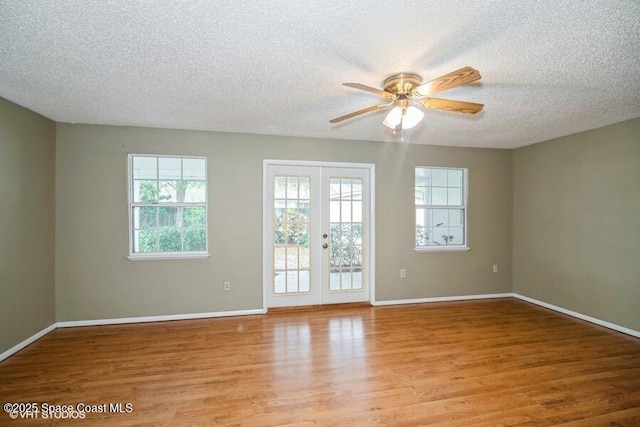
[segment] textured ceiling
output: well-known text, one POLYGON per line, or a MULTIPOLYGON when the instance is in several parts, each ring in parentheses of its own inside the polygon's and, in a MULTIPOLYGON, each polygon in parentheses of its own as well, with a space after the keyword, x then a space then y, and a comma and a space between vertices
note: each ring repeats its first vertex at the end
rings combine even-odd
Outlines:
POLYGON ((0 96, 59 122, 124 125, 342 139, 398 141, 399 137, 381 124, 385 114, 382 110, 331 126, 329 119, 379 103, 381 97, 340 85, 344 82, 358 82, 379 88, 387 75, 402 71, 418 72, 426 81, 467 65, 480 70, 482 81, 441 93, 437 96, 484 103, 486 109, 475 116, 428 109, 424 121, 403 136, 406 142, 438 145, 513 148, 634 118, 640 116, 640 1, 634 0, 533 1, 371 0, 174 1, 94 0, 0 0, 0 96))

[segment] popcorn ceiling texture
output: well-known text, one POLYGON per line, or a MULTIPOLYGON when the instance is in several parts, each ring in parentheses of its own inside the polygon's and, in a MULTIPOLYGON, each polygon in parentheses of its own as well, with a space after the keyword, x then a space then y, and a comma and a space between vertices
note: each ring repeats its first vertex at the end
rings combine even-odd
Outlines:
POLYGON ((452 89, 437 96, 484 103, 486 111, 474 116, 428 109, 422 123, 404 135, 405 142, 454 146, 513 148, 634 118, 640 115, 640 3, 636 0, 535 1, 365 0, 182 1, 98 0, 0 0, 0 96, 59 122, 122 125, 358 140, 399 141, 399 137, 382 125, 386 109, 335 125, 328 122, 332 118, 379 103, 380 97, 340 85, 344 82, 358 82, 378 87, 389 74, 412 70, 428 80, 470 64, 484 76, 480 83, 452 89))

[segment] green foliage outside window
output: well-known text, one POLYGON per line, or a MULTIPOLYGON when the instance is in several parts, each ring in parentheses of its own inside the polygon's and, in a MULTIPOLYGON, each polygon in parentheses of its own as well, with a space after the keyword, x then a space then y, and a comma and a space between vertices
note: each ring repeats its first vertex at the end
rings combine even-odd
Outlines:
POLYGON ((146 206, 137 208, 139 224, 137 252, 145 253, 158 252, 206 251, 206 209, 202 207, 183 207, 161 206, 162 202, 166 202, 174 196, 163 194, 166 193, 175 194, 176 202, 184 203, 188 190, 204 186, 204 182, 198 181, 162 181, 166 191, 159 191, 156 181, 141 181, 139 188, 139 202, 146 203, 159 203, 159 206, 146 206))

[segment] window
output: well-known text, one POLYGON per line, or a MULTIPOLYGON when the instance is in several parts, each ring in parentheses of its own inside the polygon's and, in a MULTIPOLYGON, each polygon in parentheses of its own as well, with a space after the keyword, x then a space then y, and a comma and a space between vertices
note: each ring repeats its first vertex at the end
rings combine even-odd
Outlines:
POLYGON ((189 157, 142 155, 129 155, 129 201, 130 223, 130 258, 173 258, 208 256, 207 227, 207 160, 203 157, 189 157))
POLYGON ((416 250, 467 250, 467 170, 463 168, 415 167, 415 203, 416 217, 415 240, 416 250))

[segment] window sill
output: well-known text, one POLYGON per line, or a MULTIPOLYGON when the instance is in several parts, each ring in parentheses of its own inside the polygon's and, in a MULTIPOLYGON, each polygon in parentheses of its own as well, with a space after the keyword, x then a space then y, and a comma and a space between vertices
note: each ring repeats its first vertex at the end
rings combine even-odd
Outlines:
POLYGON ((187 254, 174 253, 170 254, 132 254, 126 258, 132 261, 151 260, 167 260, 190 259, 205 259, 211 256, 209 253, 193 253, 187 254))
POLYGON ((419 253, 424 252, 462 252, 469 251, 471 247, 453 246, 431 246, 429 247, 416 247, 414 250, 419 253))

